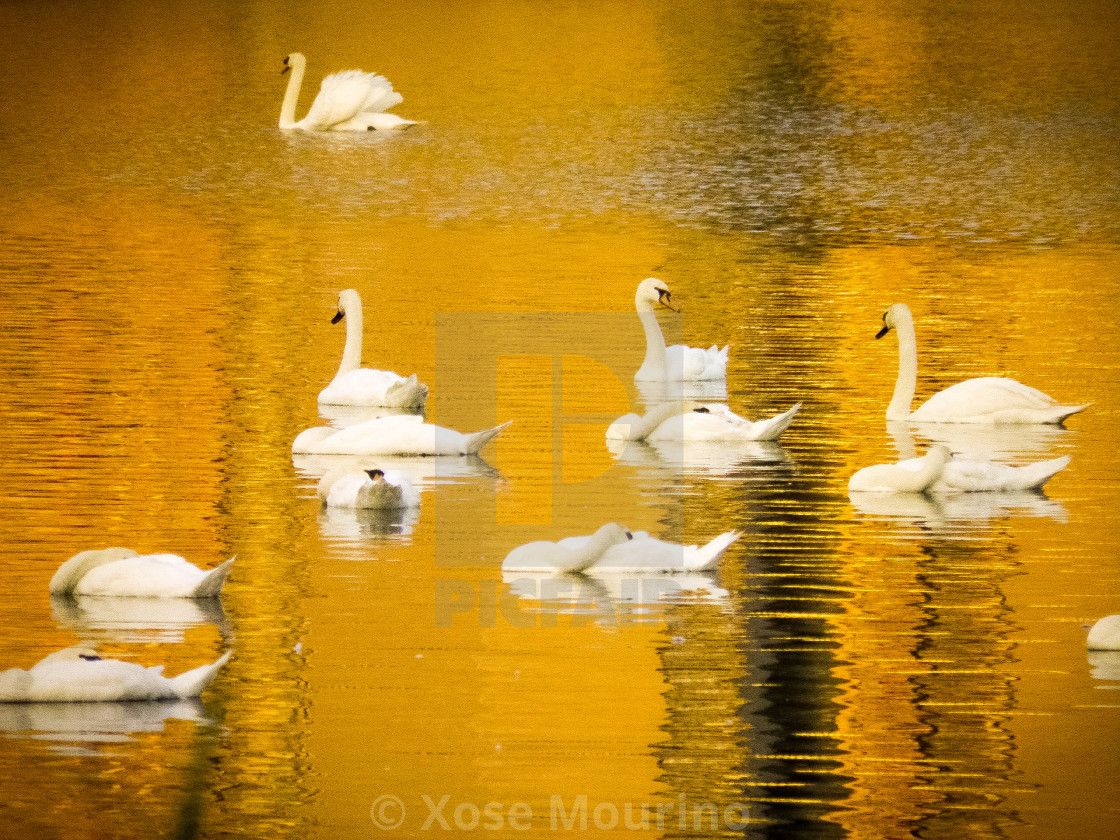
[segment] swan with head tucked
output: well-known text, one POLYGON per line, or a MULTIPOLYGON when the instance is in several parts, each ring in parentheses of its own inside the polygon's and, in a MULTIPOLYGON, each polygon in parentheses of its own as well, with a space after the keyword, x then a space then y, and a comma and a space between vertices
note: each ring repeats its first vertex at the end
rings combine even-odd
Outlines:
POLYGON ((860 469, 849 479, 849 492, 914 493, 947 494, 978 492, 984 493, 1038 490, 1071 461, 1067 456, 1017 467, 990 461, 971 460, 955 456, 945 444, 934 444, 923 457, 910 458, 891 464, 877 464, 860 469))
POLYGON ((344 71, 326 76, 323 80, 319 92, 305 117, 296 121, 295 110, 306 67, 306 58, 298 52, 285 57, 282 74, 291 71, 283 102, 279 123, 281 129, 297 129, 309 131, 355 131, 386 130, 415 124, 416 123, 385 111, 401 102, 403 98, 385 77, 357 70, 344 71))
POLYGON ((735 531, 724 533, 703 546, 686 546, 655 539, 645 532, 631 533, 617 523, 608 523, 590 536, 569 537, 556 542, 536 541, 513 549, 502 563, 502 572, 607 574, 648 573, 665 574, 714 570, 725 551, 741 536, 735 531))
POLYGON ((340 430, 328 427, 314 427, 299 434, 293 443, 293 454, 342 455, 476 455, 513 421, 509 421, 493 428, 468 434, 426 423, 418 415, 397 415, 370 419, 340 430))
POLYGON ((732 412, 727 406, 702 404, 691 400, 664 403, 642 415, 628 414, 615 420, 608 428, 606 434, 607 440, 638 441, 701 441, 724 442, 775 441, 789 427, 800 408, 801 402, 782 413, 767 419, 753 422, 732 412))
POLYGON ((1087 639, 1087 645, 1090 650, 1120 650, 1120 613, 1101 618, 1091 626, 1087 639))
POLYGON ((211 570, 203 570, 174 554, 159 554, 141 555, 132 549, 114 547, 80 552, 62 564, 49 582, 49 594, 57 596, 101 596, 147 598, 206 598, 219 596, 234 562, 233 557, 211 570))
POLYGON ((665 283, 655 278, 648 278, 639 284, 635 297, 635 305, 645 333, 647 347, 644 361, 635 375, 635 381, 694 381, 717 380, 725 378, 728 358, 728 345, 721 348, 714 345, 707 350, 680 345, 666 346, 662 332, 656 316, 656 308, 660 306, 678 312, 671 304, 671 293, 665 283))
POLYGON ((211 664, 201 666, 171 678, 162 675, 163 666, 146 667, 133 663, 99 657, 94 650, 75 646, 52 653, 27 670, 15 668, 0 672, 0 702, 93 702, 184 699, 198 697, 230 657, 229 651, 211 664))
POLYGON ((875 338, 881 338, 893 329, 897 333, 899 345, 899 369, 893 396, 886 413, 887 420, 907 420, 919 422, 996 424, 1060 424, 1065 418, 1086 408, 1089 404, 1070 406, 1057 404, 1054 399, 1038 390, 1006 377, 983 377, 969 379, 953 385, 935 394, 911 414, 910 408, 916 391, 917 375, 917 351, 916 338, 911 311, 905 304, 897 303, 887 309, 883 317, 883 326, 875 338))
POLYGON ((415 374, 405 378, 393 372, 361 367, 363 339, 363 314, 361 297, 355 289, 346 289, 339 293, 336 315, 332 319, 332 325, 346 318, 346 339, 342 358, 338 371, 329 385, 320 392, 317 402, 328 405, 377 406, 409 410, 422 408, 428 393, 427 386, 418 382, 415 374))
POLYGON ((348 465, 327 472, 318 483, 317 494, 324 505, 330 507, 391 510, 418 507, 420 503, 420 495, 407 475, 399 471, 385 471, 378 468, 364 469, 348 465))

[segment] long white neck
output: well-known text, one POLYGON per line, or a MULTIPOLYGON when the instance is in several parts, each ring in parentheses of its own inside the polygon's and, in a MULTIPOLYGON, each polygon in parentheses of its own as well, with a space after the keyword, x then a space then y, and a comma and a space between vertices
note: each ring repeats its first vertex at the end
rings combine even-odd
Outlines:
POLYGON ((360 306, 347 307, 345 314, 346 338, 342 359, 336 377, 361 367, 362 360, 363 324, 362 310, 360 306))
POLYGON ((582 571, 592 566, 606 550, 617 543, 625 541, 625 531, 615 524, 611 523, 603 526, 592 535, 585 545, 577 549, 572 549, 570 555, 565 559, 564 570, 571 572, 582 571))
POLYGON ((894 327, 897 337, 899 349, 899 358, 898 373, 894 392, 886 414, 887 420, 904 420, 909 417, 911 405, 916 391, 917 373, 917 352, 915 331, 912 318, 909 312, 897 315, 894 327))
POLYGON ((664 379, 666 375, 666 346, 663 335, 654 311, 639 309, 638 314, 644 329, 647 345, 646 354, 643 363, 635 376, 639 379, 664 379))
POLYGON ((290 58, 290 75, 283 102, 279 122, 279 129, 289 129, 296 126, 295 111, 305 71, 305 60, 300 56, 290 58))
POLYGON ((685 412, 690 409, 680 401, 671 401, 652 409, 640 418, 630 424, 629 440, 636 441, 643 440, 667 420, 685 412))

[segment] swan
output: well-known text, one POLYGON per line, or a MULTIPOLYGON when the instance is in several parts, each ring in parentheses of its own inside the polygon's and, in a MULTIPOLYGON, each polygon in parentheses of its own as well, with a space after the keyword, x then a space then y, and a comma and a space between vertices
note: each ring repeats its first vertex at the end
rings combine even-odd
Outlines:
POLYGON ((419 507, 420 495, 407 475, 398 471, 384 471, 378 468, 356 469, 352 466, 345 466, 328 472, 320 479, 316 493, 325 506, 347 508, 397 510, 405 508, 419 507))
POLYGON ((398 415, 373 418, 340 430, 327 427, 313 427, 302 432, 294 439, 292 450, 294 454, 345 455, 477 455, 480 450, 503 431, 512 421, 507 422, 488 430, 467 434, 425 423, 418 415, 398 415))
POLYGON ((423 408, 429 387, 419 382, 414 374, 406 378, 392 372, 361 367, 363 336, 363 314, 361 297, 355 289, 346 289, 339 294, 336 314, 330 323, 335 324, 346 317, 346 338, 342 359, 335 377, 318 395, 319 404, 362 406, 378 406, 409 410, 423 408))
POLYGON ((210 570, 203 570, 177 555, 167 553, 142 555, 131 549, 114 547, 80 552, 62 564, 48 583, 51 596, 104 596, 146 598, 207 598, 219 596, 226 579, 232 570, 233 558, 210 570))
POLYGON ((570 537, 554 542, 536 541, 513 549, 502 563, 503 572, 538 572, 602 574, 697 572, 714 569, 725 551, 741 536, 735 531, 724 533, 703 546, 685 546, 656 539, 645 532, 631 533, 616 523, 607 523, 590 536, 570 537))
POLYGON ((739 442, 776 440, 789 427, 802 404, 798 403, 787 411, 765 420, 753 422, 736 414, 724 405, 707 405, 688 400, 662 404, 641 416, 631 413, 616 419, 606 430, 607 441, 708 441, 739 442))
POLYGON ((392 84, 382 76, 357 70, 344 71, 326 76, 322 81, 320 90, 305 117, 300 121, 295 121, 295 110, 305 72, 306 60, 304 55, 297 52, 286 56, 281 74, 291 71, 282 106, 279 122, 280 129, 298 129, 310 131, 362 131, 394 129, 416 123, 385 111, 403 101, 403 97, 393 89, 392 84))
POLYGON ((1091 404, 1072 406, 1058 405, 1052 398, 1040 391, 1006 377, 983 377, 969 379, 951 386, 935 394, 911 414, 910 409, 916 390, 917 368, 917 347, 912 315, 908 305, 897 303, 887 309, 883 317, 883 326, 875 337, 881 338, 893 329, 897 333, 899 345, 899 369, 893 396, 886 413, 887 420, 908 420, 919 422, 994 424, 1031 423, 1060 424, 1069 416, 1085 409, 1091 404))
POLYGON ((1120 614, 1103 617, 1095 622, 1090 629, 1087 639, 1087 645, 1090 650, 1120 650, 1120 614))
POLYGON ((948 447, 942 444, 931 446, 924 456, 905 460, 892 464, 877 464, 862 468, 852 475, 848 484, 848 492, 886 492, 921 493, 929 490, 940 477, 951 457, 951 452, 948 447))
POLYGON ((75 646, 51 653, 28 670, 13 668, 0 672, 0 702, 100 702, 107 701, 185 699, 199 696, 231 656, 228 651, 213 663, 198 667, 171 678, 162 676, 163 666, 145 667, 134 663, 101 658, 91 649, 75 646))
POLYGON ((925 456, 903 460, 893 464, 880 464, 866 467, 856 472, 849 481, 848 492, 882 492, 947 494, 973 492, 1015 492, 1041 489, 1050 478, 1069 464, 1071 458, 1067 456, 1017 467, 990 461, 973 460, 957 457, 945 444, 935 444, 929 448, 925 456))
POLYGON ((714 345, 707 350, 680 345, 666 346, 655 312, 658 305, 678 312, 671 304, 671 293, 666 284, 655 278, 648 278, 639 284, 635 297, 635 305, 645 332, 647 349, 643 363, 635 375, 635 381, 692 381, 717 380, 725 378, 728 358, 728 345, 721 348, 714 345))

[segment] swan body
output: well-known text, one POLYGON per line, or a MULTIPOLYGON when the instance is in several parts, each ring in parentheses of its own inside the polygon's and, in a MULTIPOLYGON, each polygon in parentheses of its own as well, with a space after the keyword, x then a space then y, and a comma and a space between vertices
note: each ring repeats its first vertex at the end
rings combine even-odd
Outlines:
POLYGON ((921 493, 944 494, 975 492, 1015 492, 1041 489, 1050 478, 1066 466, 1071 459, 1067 456, 1017 467, 994 462, 965 459, 953 455, 945 444, 934 444, 923 457, 906 459, 893 464, 880 464, 866 467, 856 472, 849 481, 849 492, 921 493))
POLYGON ((1087 645, 1090 650, 1120 650, 1120 614, 1107 616, 1098 620, 1090 629, 1087 639, 1087 645))
POLYGON ((676 311, 671 305, 671 293, 666 284, 655 278, 648 278, 640 283, 635 296, 635 305, 645 333, 647 348, 643 363, 635 375, 636 381, 697 381, 720 380, 725 378, 728 358, 728 345, 721 348, 714 345, 707 350, 680 345, 666 346, 656 315, 656 308, 660 306, 676 311))
POLYGON ((467 434, 426 423, 418 415, 398 415, 371 419, 340 430, 327 427, 314 427, 299 434, 293 443, 293 454, 348 455, 477 455, 482 448, 501 433, 512 421, 484 431, 467 434))
POLYGON ((318 484, 317 494, 324 504, 330 507, 393 510, 416 507, 420 505, 420 495, 407 475, 398 471, 384 471, 380 469, 355 469, 351 467, 344 467, 325 474, 318 484))
POLYGON ((917 422, 995 424, 1060 424, 1069 416, 1086 408, 1089 404, 1071 406, 1057 404, 1055 400, 1042 392, 1006 377, 982 377, 965 380, 935 394, 911 414, 910 408, 916 391, 917 365, 917 347, 912 315, 906 304, 895 303, 883 315, 883 326, 875 338, 880 338, 893 329, 897 333, 899 345, 899 369, 894 392, 886 414, 888 420, 909 420, 917 422))
POLYGON ((785 412, 764 420, 753 422, 736 414, 724 405, 705 405, 687 400, 663 404, 641 416, 629 414, 617 419, 607 429, 606 436, 608 440, 638 441, 699 441, 722 442, 774 441, 789 427, 800 408, 801 402, 785 412))
POLYGON ((557 542, 537 541, 516 548, 507 555, 502 566, 503 572, 539 572, 601 574, 673 573, 707 571, 715 568, 726 549, 739 538, 739 533, 733 531, 720 535, 703 546, 685 546, 656 539, 645 532, 628 533, 621 525, 609 523, 590 536, 568 537, 557 542))
POLYGON ((330 405, 377 406, 409 410, 422 408, 428 393, 427 386, 418 382, 414 374, 406 378, 392 372, 361 367, 363 338, 363 314, 361 297, 355 289, 346 289, 339 293, 337 313, 332 319, 332 324, 346 318, 346 340, 342 359, 338 371, 329 385, 319 393, 318 403, 330 405))
POLYGON ((941 443, 931 447, 924 456, 905 460, 892 464, 880 464, 864 467, 851 476, 848 486, 849 492, 865 492, 920 493, 928 491, 940 477, 951 457, 951 450, 941 443))
POLYGON ((213 663, 193 669, 172 678, 162 676, 163 666, 146 667, 133 663, 98 657, 94 651, 80 647, 70 647, 49 655, 28 670, 13 668, 0 673, 0 702, 88 702, 185 699, 199 696, 230 657, 229 651, 213 663))
POLYGON ((385 77, 357 70, 344 71, 326 76, 306 116, 300 120, 295 120, 295 110, 306 68, 306 58, 299 52, 286 56, 281 74, 291 71, 283 102, 279 123, 280 129, 296 129, 310 131, 355 131, 388 130, 416 123, 385 111, 401 102, 403 98, 385 77))
POLYGON ((147 598, 206 598, 219 596, 232 567, 233 558, 211 570, 203 570, 175 554, 159 554, 141 555, 131 549, 108 548, 80 552, 61 565, 49 583, 50 594, 57 596, 101 596, 147 598))

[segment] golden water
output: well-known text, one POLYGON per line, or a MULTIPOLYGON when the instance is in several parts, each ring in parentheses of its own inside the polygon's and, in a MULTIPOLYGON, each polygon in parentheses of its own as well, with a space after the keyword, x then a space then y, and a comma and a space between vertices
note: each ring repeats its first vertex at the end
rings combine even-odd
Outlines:
POLYGON ((732 835, 727 807, 749 809, 749 837, 1106 838, 1119 821, 1120 664, 1110 654, 1086 655, 1083 624, 1120 609, 1116 307, 1120 286, 1115 4, 697 3, 360 3, 337 0, 278 10, 234 3, 5 5, 0 100, 0 284, 4 515, 0 519, 0 668, 23 666, 81 639, 112 655, 178 672, 233 648, 234 658, 197 706, 177 710, 0 708, 0 822, 20 837, 160 837, 198 818, 202 837, 369 837, 404 805, 400 836, 420 835, 432 801, 449 827, 546 837, 579 830, 619 832, 648 805, 650 836, 732 835), (914 308, 921 347, 919 397, 971 375, 1008 374, 1071 402, 1094 402, 1062 430, 1022 430, 980 443, 1010 461, 1072 455, 1043 497, 853 502, 845 491, 850 473, 929 440, 883 422, 896 371, 896 340, 873 341, 883 309, 901 299, 914 308), (313 490, 323 464, 291 458, 293 436, 323 422, 314 397, 335 372, 344 335, 329 323, 338 290, 353 286, 365 299, 366 364, 417 375, 432 386, 428 420, 468 431, 516 420, 478 463, 426 465, 420 514, 405 521, 321 512, 313 490), (610 419, 643 405, 631 379, 645 348, 632 296, 644 276, 665 278, 685 312, 663 326, 693 344, 732 344, 726 401, 752 418, 804 403, 781 444, 689 456, 640 448, 615 456, 602 443, 610 419), (632 580, 617 592, 501 577, 500 560, 516 544, 589 532, 611 519, 674 541, 700 542, 732 528, 744 533, 705 590, 661 594, 632 580), (49 601, 46 582, 77 550, 112 545, 179 553, 204 567, 238 556, 220 612, 166 605, 156 616, 49 601), (424 123, 399 135, 308 137, 278 132, 282 56, 298 48, 310 60, 300 115, 323 73, 355 66, 384 73, 406 97, 396 112, 424 123))

